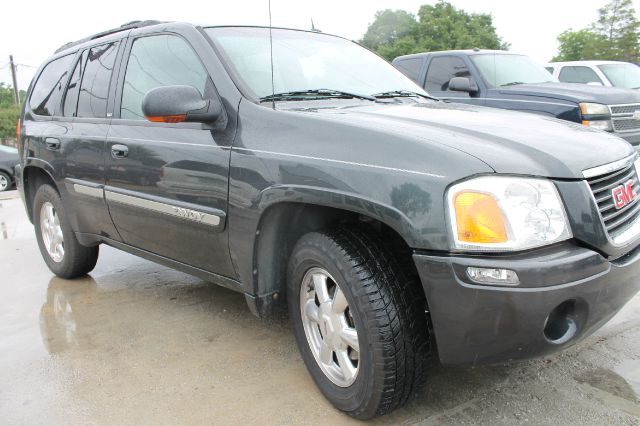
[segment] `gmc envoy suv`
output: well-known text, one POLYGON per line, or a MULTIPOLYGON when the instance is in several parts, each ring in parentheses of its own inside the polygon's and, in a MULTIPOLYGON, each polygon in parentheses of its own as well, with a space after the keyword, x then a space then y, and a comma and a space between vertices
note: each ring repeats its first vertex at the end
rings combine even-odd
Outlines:
POLYGON ((482 363, 542 356, 568 346, 602 326, 639 290, 640 222, 638 159, 630 144, 612 134, 552 118, 436 100, 385 61, 354 42, 321 33, 262 27, 201 27, 144 20, 62 46, 36 73, 19 125, 20 158, 18 184, 44 260, 53 273, 68 280, 92 271, 103 243, 180 270, 244 294, 251 312, 264 318, 286 305, 303 361, 321 392, 339 409, 361 420, 386 413, 402 405, 428 377, 428 363, 434 358, 445 364, 482 363))

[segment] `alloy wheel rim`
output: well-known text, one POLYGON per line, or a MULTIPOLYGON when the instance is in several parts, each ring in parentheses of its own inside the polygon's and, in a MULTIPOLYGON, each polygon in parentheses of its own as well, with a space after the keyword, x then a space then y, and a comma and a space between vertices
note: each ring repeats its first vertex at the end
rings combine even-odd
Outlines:
POLYGON ((43 242, 48 254, 53 261, 58 263, 62 261, 64 257, 64 240, 59 217, 55 208, 50 202, 45 202, 42 206, 40 212, 40 226, 43 242))
POLYGON ((360 356, 358 335, 353 317, 344 293, 338 284, 325 269, 315 267, 308 270, 302 279, 300 297, 300 306, 303 326, 307 341, 317 363, 327 378, 336 385, 342 387, 349 387, 355 380, 358 374, 360 356))
POLYGON ((7 189, 9 183, 7 179, 4 175, 0 175, 0 191, 3 191, 7 189))

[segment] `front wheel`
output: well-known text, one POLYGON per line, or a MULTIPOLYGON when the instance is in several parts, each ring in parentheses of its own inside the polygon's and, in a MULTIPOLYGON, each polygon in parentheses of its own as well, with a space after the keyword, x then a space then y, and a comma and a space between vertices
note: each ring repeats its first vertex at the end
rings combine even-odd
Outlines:
POLYGON ((93 270, 97 262, 99 250, 98 246, 90 247, 83 246, 78 242, 65 213, 65 209, 59 194, 52 186, 45 184, 38 188, 33 201, 33 222, 35 227, 37 240, 42 257, 51 271, 59 277, 68 279, 80 277, 93 270))
POLYGON ((305 234, 297 243, 289 261, 287 291, 289 313, 293 323, 294 333, 303 359, 316 384, 328 400, 337 408, 356 418, 367 419, 387 413, 403 405, 422 383, 430 352, 425 298, 417 282, 400 264, 395 256, 375 234, 364 230, 340 229, 305 234))

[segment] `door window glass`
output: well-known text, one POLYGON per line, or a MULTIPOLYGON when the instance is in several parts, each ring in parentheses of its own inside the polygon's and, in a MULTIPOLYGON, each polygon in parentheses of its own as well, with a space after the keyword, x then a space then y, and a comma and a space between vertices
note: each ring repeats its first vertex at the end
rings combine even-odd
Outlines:
POLYGON ((66 81, 66 77, 74 55, 68 55, 57 59, 47 64, 39 76, 30 96, 29 105, 35 114, 43 116, 52 116, 55 112, 57 104, 60 98, 60 94, 66 81))
POLYGON ((133 44, 127 66, 123 89, 121 107, 121 118, 134 119, 145 119, 142 110, 142 100, 148 91, 157 87, 175 85, 186 85, 194 87, 204 96, 208 77, 207 73, 199 59, 190 46, 180 37, 169 35, 158 35, 139 38, 133 44))
POLYGON ((565 66, 561 71, 559 76, 559 80, 563 82, 576 83, 581 83, 585 84, 594 82, 598 83, 602 83, 601 79, 598 76, 595 71, 588 67, 582 66, 565 66))
POLYGON ((106 117, 107 107, 107 102, 111 78, 117 52, 117 42, 113 42, 108 44, 92 47, 87 54, 81 79, 81 84, 78 97, 77 108, 77 117, 106 117))
POLYGON ((469 69, 461 58, 450 56, 446 56, 444 57, 437 57, 432 59, 427 73, 425 89, 429 92, 434 92, 447 91, 448 89, 449 81, 454 77, 470 77, 469 69))

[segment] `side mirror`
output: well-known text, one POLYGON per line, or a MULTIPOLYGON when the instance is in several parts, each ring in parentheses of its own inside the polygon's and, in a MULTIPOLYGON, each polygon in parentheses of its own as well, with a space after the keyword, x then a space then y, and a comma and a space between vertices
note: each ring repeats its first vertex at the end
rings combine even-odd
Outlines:
POLYGON ((163 86, 152 89, 145 94, 142 103, 142 110, 147 120, 154 122, 176 123, 181 122, 198 122, 209 123, 215 121, 220 115, 222 111, 222 107, 220 103, 217 99, 211 99, 207 100, 203 99, 198 90, 192 86, 180 85, 173 86, 163 86))
POLYGON ((454 77, 449 81, 448 90, 455 91, 471 93, 479 91, 477 85, 473 79, 468 77, 454 77))

